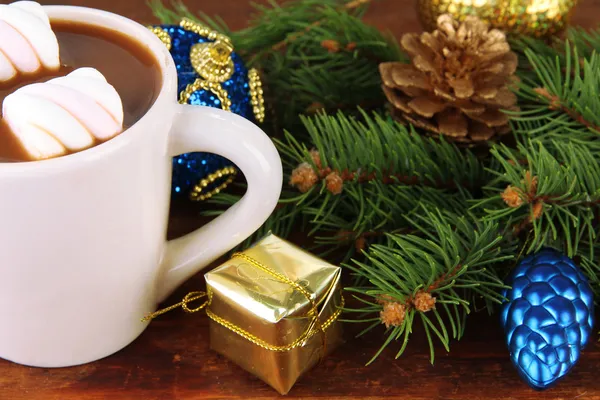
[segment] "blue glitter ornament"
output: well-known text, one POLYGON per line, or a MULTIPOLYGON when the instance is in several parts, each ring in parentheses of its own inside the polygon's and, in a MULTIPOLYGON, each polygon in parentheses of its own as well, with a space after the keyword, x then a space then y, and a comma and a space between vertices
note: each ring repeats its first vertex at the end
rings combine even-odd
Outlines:
POLYGON ((554 249, 544 249, 523 259, 508 278, 507 285, 513 287, 503 294, 508 299, 502 306, 501 318, 511 359, 522 378, 532 387, 539 390, 545 389, 567 374, 579 359, 581 351, 587 343, 593 328, 594 316, 593 296, 589 283, 574 261, 554 249))
MULTIPOLYGON (((178 88, 180 103, 213 107, 233 112, 254 122, 263 122, 264 110, 260 79, 256 70, 248 70, 239 55, 234 52, 229 39, 225 36, 184 18, 179 25, 162 25, 149 27, 168 48, 174 60, 178 75, 178 88)), ((172 197, 188 197, 194 200, 203 200, 222 190, 230 182, 237 171, 232 162, 216 154, 202 153, 187 153, 173 158, 172 197)))

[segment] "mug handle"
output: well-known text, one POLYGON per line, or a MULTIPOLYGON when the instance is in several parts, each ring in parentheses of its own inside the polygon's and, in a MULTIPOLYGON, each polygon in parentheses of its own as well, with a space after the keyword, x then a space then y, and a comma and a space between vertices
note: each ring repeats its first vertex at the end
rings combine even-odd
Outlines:
POLYGON ((280 157, 272 142, 260 128, 246 119, 231 112, 209 107, 179 104, 170 136, 169 147, 169 155, 174 156, 191 152, 205 152, 218 154, 234 162, 244 175, 248 186, 244 196, 220 216, 193 232, 174 240, 168 241, 162 263, 163 277, 158 289, 158 299, 161 303, 180 285, 211 262, 237 245, 257 230, 266 220, 275 208, 282 189, 282 166, 280 157))

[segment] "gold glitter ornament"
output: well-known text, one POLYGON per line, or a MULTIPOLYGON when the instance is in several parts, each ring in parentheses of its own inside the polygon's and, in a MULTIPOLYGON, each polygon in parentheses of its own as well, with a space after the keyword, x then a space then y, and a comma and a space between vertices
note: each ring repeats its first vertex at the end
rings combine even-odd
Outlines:
POLYGON ((570 17, 573 9, 577 3, 577 0, 417 0, 418 15, 425 30, 431 31, 435 29, 437 18, 443 14, 449 14, 459 21, 463 21, 466 16, 473 15, 488 23, 493 27, 504 31, 510 34, 520 34, 537 37, 548 37, 561 33, 568 26, 570 17))

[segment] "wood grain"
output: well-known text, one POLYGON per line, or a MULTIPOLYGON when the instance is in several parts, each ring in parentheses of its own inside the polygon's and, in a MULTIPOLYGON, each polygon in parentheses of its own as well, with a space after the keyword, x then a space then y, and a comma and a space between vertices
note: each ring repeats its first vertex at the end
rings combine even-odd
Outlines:
MULTIPOLYGON (((428 399, 600 399, 600 346, 595 336, 575 369, 556 387, 541 393, 529 389, 518 377, 508 358, 496 316, 478 314, 469 319, 466 337, 460 342, 453 342, 450 355, 438 347, 435 366, 430 365, 427 344, 421 339, 413 340, 407 353, 397 361, 393 358, 399 346, 391 346, 370 368, 364 365, 377 349, 381 339, 382 329, 359 339, 353 338, 361 327, 349 324, 345 327, 347 343, 297 383, 288 398, 357 399, 377 399, 390 398, 411 400, 428 399)), ((165 399, 274 399, 280 396, 260 381, 210 350, 208 344, 208 319, 201 314, 187 315, 180 311, 175 311, 154 321, 137 341, 113 356, 84 366, 60 369, 42 369, 25 367, 0 360, 0 399, 20 400, 25 399, 165 399)), ((379 0, 374 3, 367 17, 371 23, 396 35, 420 29, 412 1, 396 0, 379 0)), ((190 9, 220 15, 234 29, 243 28, 252 9, 247 0, 186 0, 190 9)), ((145 0, 61 0, 63 1, 40 1, 45 4, 70 4, 106 9, 145 23, 155 22, 145 0)), ((203 223, 193 208, 185 207, 173 211, 169 236, 174 237, 190 231, 203 223)), ((588 28, 596 26, 600 11, 600 0, 583 0, 576 9, 573 22, 588 28)), ((199 274, 184 285, 168 302, 176 302, 188 291, 203 288, 203 277, 199 274)), ((416 332, 415 338, 423 337, 416 332)))

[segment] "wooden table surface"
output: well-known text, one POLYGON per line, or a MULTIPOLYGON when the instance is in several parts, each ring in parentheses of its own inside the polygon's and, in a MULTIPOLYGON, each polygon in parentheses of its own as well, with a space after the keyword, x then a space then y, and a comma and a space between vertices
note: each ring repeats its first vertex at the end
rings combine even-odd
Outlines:
MULTIPOLYGON (((537 392, 527 387, 518 377, 508 358, 496 316, 476 315, 469 318, 466 338, 452 344, 450 355, 438 348, 435 366, 430 365, 427 344, 414 338, 406 354, 399 360, 393 359, 397 347, 393 346, 368 368, 365 364, 380 345, 381 330, 359 339, 354 338, 360 327, 352 325, 345 327, 346 344, 300 380, 286 397, 292 398, 361 399, 391 398, 411 400, 426 399, 600 399, 600 346, 596 335, 570 375, 557 386, 544 392, 537 392)), ((226 359, 213 353, 208 346, 208 319, 201 314, 187 315, 180 311, 174 311, 152 322, 148 329, 130 346, 110 357, 84 366, 60 369, 43 369, 24 367, 0 359, 0 399, 12 400, 27 399, 166 399, 267 399, 280 398, 273 390, 226 359)), ((380 28, 390 30, 398 36, 404 32, 420 30, 412 0, 379 0, 372 6, 367 19, 380 28)), ((218 14, 234 29, 243 28, 252 9, 247 0, 186 0, 190 10, 201 10, 210 15, 218 14)), ((70 0, 46 1, 42 4, 64 4, 81 5, 109 10, 144 23, 156 22, 144 0, 70 0)), ((576 8, 574 23, 587 27, 595 27, 600 16, 600 0, 583 0, 576 8)), ((171 237, 191 230, 203 222, 194 212, 178 210, 173 213, 170 228, 171 237)), ((184 285, 168 302, 177 302, 186 292, 204 287, 200 273, 184 285)))

